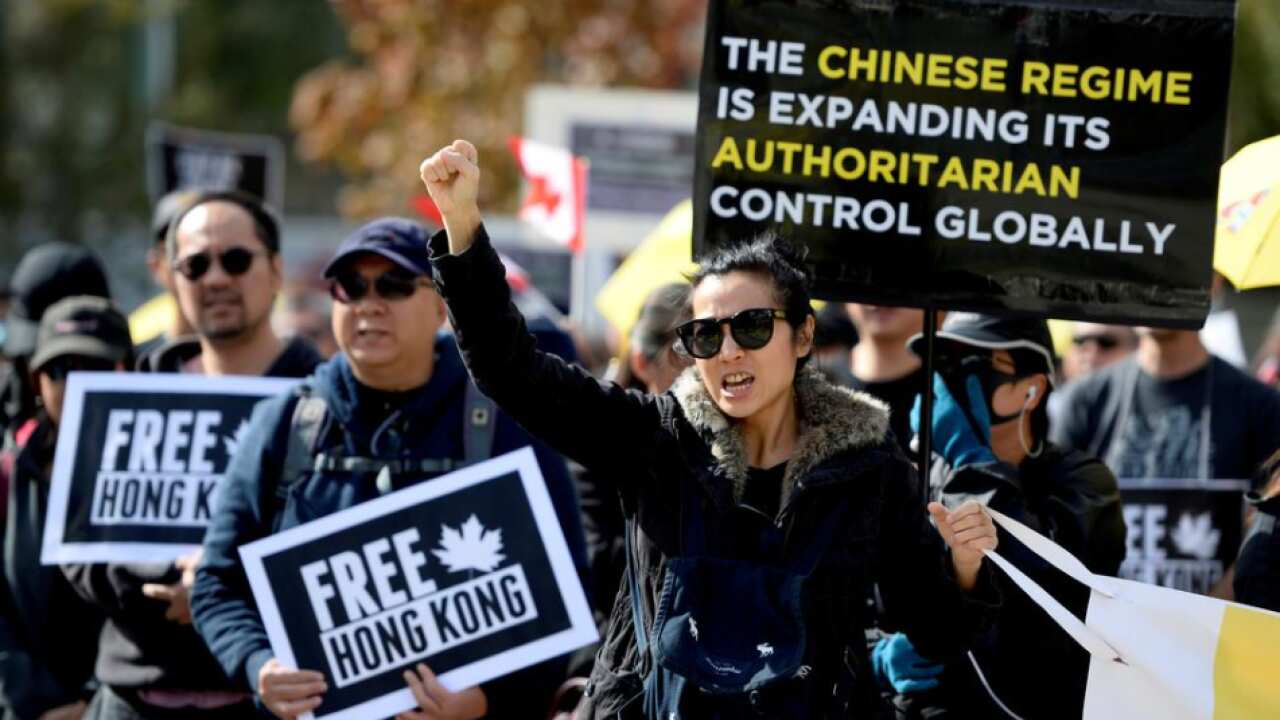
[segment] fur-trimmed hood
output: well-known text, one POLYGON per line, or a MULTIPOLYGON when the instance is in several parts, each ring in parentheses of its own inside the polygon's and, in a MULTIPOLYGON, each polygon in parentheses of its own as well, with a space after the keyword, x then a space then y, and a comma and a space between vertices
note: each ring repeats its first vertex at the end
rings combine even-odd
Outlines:
MULTIPOLYGON (((885 403, 867 394, 833 385, 813 367, 805 367, 798 372, 794 383, 800 424, 797 444, 787 466, 782 489, 782 507, 786 504, 797 479, 826 460, 848 450, 880 444, 886 438, 889 427, 888 407, 885 403)), ((672 391, 687 420, 708 442, 711 452, 732 482, 735 500, 741 500, 747 478, 748 465, 744 443, 740 430, 715 404, 695 368, 685 370, 673 385, 672 391)))

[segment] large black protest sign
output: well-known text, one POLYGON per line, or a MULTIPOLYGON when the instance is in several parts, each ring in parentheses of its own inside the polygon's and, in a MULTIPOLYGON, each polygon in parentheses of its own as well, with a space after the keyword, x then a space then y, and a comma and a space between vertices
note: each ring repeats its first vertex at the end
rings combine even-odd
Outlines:
POLYGON ((97 562, 169 562, 197 548, 201 544, 227 464, 244 436, 253 407, 261 399, 287 391, 297 380, 174 374, 72 373, 68 379, 52 475, 41 561, 46 564, 97 562))
POLYGON ((323 672, 329 687, 314 717, 335 720, 385 717, 417 706, 400 673, 420 661, 429 665, 447 687, 458 691, 584 646, 597 638, 590 611, 534 455, 528 448, 407 488, 241 547, 242 560, 276 657, 287 666, 323 672))
POLYGON ((285 155, 283 143, 277 138, 267 135, 232 134, 178 127, 157 123, 147 129, 147 165, 149 190, 153 201, 168 192, 185 189, 240 190, 263 200, 278 210, 283 207, 284 191, 285 155))
POLYGON ((1126 529, 1127 553, 1119 573, 1120 577, 1206 595, 1224 576, 1225 572, 1234 562, 1243 538, 1244 493, 1250 488, 1246 480, 1160 479, 1121 479, 1119 483, 1123 500, 1126 529))
POLYGON ((818 294, 831 299, 989 311, 1010 310, 1107 321, 1198 327, 1207 314, 1219 166, 1222 160, 1235 0, 1082 0, 1070 3, 1045 0, 726 0, 711 3, 701 81, 695 190, 695 240, 698 253, 772 229, 808 247, 818 294))

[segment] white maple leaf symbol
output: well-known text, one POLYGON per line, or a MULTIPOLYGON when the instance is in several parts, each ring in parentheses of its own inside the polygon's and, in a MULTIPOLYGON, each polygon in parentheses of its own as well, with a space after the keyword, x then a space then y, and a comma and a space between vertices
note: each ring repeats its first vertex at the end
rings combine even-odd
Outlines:
POLYGON ((458 529, 442 524, 441 536, 438 549, 431 551, 452 572, 474 569, 483 572, 489 572, 495 569, 505 558, 501 551, 503 547, 500 529, 486 530, 473 513, 458 529))
POLYGON ((1182 514, 1171 537, 1178 551, 1183 554, 1205 560, 1215 557, 1220 539, 1221 533, 1212 527, 1212 519, 1209 511, 1201 514, 1186 513, 1182 514))
POLYGON ((222 437, 227 456, 229 458, 235 455, 241 443, 247 435, 249 427, 247 420, 242 420, 232 435, 222 437))

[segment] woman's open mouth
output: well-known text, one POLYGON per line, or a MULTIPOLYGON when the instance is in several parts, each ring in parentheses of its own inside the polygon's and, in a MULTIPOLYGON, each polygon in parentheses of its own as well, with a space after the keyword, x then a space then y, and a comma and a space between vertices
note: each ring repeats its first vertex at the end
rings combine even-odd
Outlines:
POLYGON ((726 375, 722 378, 721 387, 723 394, 729 397, 739 397, 744 395, 749 392, 754 383, 754 375, 746 372, 734 372, 726 375))

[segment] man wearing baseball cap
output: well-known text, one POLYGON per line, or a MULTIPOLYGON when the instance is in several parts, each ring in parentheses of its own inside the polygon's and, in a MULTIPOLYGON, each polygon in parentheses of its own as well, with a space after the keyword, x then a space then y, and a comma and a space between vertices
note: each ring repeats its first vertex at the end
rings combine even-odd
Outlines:
POLYGON ((104 616, 97 606, 81 598, 57 567, 39 563, 52 460, 54 454, 67 374, 78 370, 123 371, 129 364, 132 346, 126 320, 104 297, 77 296, 60 300, 44 310, 30 362, 33 385, 41 404, 33 417, 8 434, 0 454, 1 485, 8 488, 6 517, 3 527, 5 551, 0 560, 0 706, 8 718, 80 717, 91 694, 98 635, 104 616))
MULTIPOLYGON (((1053 388, 1054 361, 1049 327, 1043 319, 995 317, 958 311, 948 315, 936 338, 934 363, 933 454, 930 476, 930 496, 951 507, 971 498, 1029 525, 1076 555, 1092 572, 1115 575, 1125 554, 1125 528, 1117 483, 1109 469, 1095 457, 1048 443, 1047 399, 1053 388)), ((1022 592, 1010 584, 1005 587, 1005 603, 997 629, 986 644, 973 649, 971 662, 940 668, 917 656, 906 636, 894 635, 879 642, 873 655, 877 673, 903 695, 898 704, 913 705, 927 717, 944 708, 950 717, 1001 717, 1005 708, 1024 718, 1080 717, 1089 657, 1022 592)), ((1051 568, 1001 530, 1002 553, 1071 609, 1084 613, 1088 591, 1051 568)), ((923 337, 917 334, 908 343, 913 352, 923 354, 923 337)), ((911 415, 913 430, 919 432, 919 402, 911 415)))
MULTIPOLYGON (((431 279, 427 250, 428 231, 412 221, 386 217, 363 226, 343 242, 324 271, 334 300, 332 327, 341 351, 317 369, 298 391, 265 401, 257 407, 246 440, 232 461, 204 544, 204 560, 197 570, 191 605, 197 628, 227 673, 277 717, 290 719, 321 706, 326 688, 323 675, 313 669, 287 667, 274 657, 236 551, 241 545, 418 482, 428 482, 451 469, 532 445, 578 568, 585 568, 585 552, 576 499, 564 461, 504 415, 472 385, 452 337, 438 333, 445 321, 445 306, 431 279), (375 479, 383 467, 397 468, 388 481, 375 479), (275 504, 258 502, 263 498, 280 498, 275 504)), ((553 661, 481 686, 452 693, 440 686, 428 669, 405 672, 410 687, 435 697, 434 718, 524 718, 546 707, 565 670, 564 661, 553 661)))

